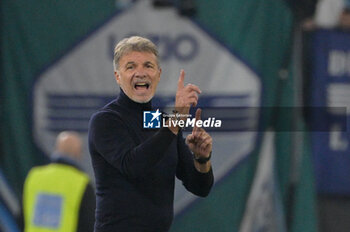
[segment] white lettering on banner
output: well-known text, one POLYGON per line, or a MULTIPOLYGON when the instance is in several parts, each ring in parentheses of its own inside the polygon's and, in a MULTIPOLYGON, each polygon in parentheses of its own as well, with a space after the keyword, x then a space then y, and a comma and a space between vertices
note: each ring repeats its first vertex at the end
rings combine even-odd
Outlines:
POLYGON ((349 116, 350 112, 350 111, 346 109, 350 109, 350 84, 342 83, 331 83, 326 87, 327 95, 327 107, 328 105, 330 112, 328 113, 331 113, 335 115, 344 115, 344 113, 348 116, 349 116), (345 108, 345 112, 344 112, 344 108, 345 108))
POLYGON ((329 146, 331 150, 336 151, 345 151, 348 149, 348 145, 349 143, 343 131, 341 131, 341 125, 335 124, 334 123, 331 127, 330 131, 329 142, 329 146))
MULTIPOLYGON (((178 61, 183 62, 195 59, 199 52, 200 46, 198 40, 194 34, 185 33, 181 33, 177 35, 171 36, 163 34, 144 34, 140 35, 140 33, 130 33, 127 37, 134 35, 138 35, 143 36, 150 39, 156 44, 159 49, 159 53, 160 57, 163 62, 167 61, 170 59, 175 59, 178 61)), ((124 37, 118 37, 117 34, 111 34, 108 38, 109 46, 107 51, 108 57, 111 55, 111 59, 113 59, 113 53, 114 47, 117 42, 124 37)))
POLYGON ((341 76, 346 75, 350 76, 350 51, 337 50, 333 50, 329 52, 328 63, 328 72, 330 76, 338 77, 341 76))
MULTIPOLYGON (((186 82, 197 84, 203 92, 199 99, 199 103, 203 102, 209 107, 239 107, 247 109, 258 109, 261 105, 261 97, 262 85, 260 77, 249 67, 196 24, 186 17, 180 17, 175 8, 169 8, 155 9, 152 5, 152 1, 137 1, 132 7, 112 18, 49 68, 39 75, 34 85, 33 94, 33 133, 35 142, 44 153, 50 154, 53 145, 58 132, 64 130, 75 130, 81 132, 86 140, 89 118, 98 109, 115 98, 119 92, 119 88, 113 76, 112 54, 115 43, 123 38, 133 35, 140 35, 148 37, 158 45, 161 60, 162 74, 153 103, 160 99, 160 106, 174 106, 174 98, 180 70, 184 69, 186 73, 186 82)), ((231 115, 227 117, 234 117, 232 124, 237 130, 231 130, 223 132, 210 132, 213 139, 213 161, 215 180, 218 181, 254 150, 256 143, 259 112, 246 113, 250 110, 241 109, 238 114, 231 115), (240 126, 247 126, 250 130, 241 130, 240 126)), ((196 199, 193 195, 183 188, 181 182, 177 181, 175 190, 174 203, 175 215, 196 199)), ((84 148, 84 167, 89 173, 93 177, 88 148, 84 148)), ((203 120, 202 126, 222 126, 217 122, 203 120)), ((146 127, 155 127, 155 122, 147 123, 146 127)), ((189 120, 189 125, 194 126, 196 122, 189 120)))

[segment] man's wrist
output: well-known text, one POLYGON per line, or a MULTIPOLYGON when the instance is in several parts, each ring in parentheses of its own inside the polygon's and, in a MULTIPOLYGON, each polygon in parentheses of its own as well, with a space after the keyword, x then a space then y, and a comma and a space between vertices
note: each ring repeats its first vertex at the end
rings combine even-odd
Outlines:
MULTIPOLYGON (((183 113, 182 115, 177 109, 173 110, 172 109, 173 117, 174 115, 173 119, 178 122, 181 120, 185 121, 185 118, 183 117, 183 113)), ((184 129, 182 128, 184 127, 179 126, 179 124, 177 124, 180 130, 184 129)))
POLYGON ((210 152, 208 157, 196 157, 196 155, 193 156, 195 157, 193 157, 196 162, 200 164, 205 164, 211 159, 212 151, 210 152))
MULTIPOLYGON (((167 127, 170 131, 176 135, 179 133, 180 129, 178 126, 175 126, 171 125, 167 127)), ((172 120, 170 118, 167 120, 172 120)))
POLYGON ((183 128, 178 124, 180 123, 178 123, 180 119, 181 119, 179 115, 180 115, 178 111, 177 110, 173 110, 172 113, 173 113, 171 117, 168 118, 168 121, 173 121, 173 123, 167 123, 171 126, 168 127, 173 133, 177 135, 183 128))

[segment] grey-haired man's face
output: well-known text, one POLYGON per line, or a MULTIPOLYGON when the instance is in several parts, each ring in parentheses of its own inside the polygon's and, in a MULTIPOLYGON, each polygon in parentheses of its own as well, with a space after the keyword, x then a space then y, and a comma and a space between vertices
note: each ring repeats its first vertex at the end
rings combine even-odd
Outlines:
POLYGON ((150 101, 153 97, 156 91, 157 86, 160 79, 161 71, 159 67, 157 61, 157 57, 153 53, 147 52, 142 52, 132 51, 122 56, 119 61, 118 71, 115 74, 116 80, 117 82, 128 97, 134 101, 140 103, 144 103, 150 101))

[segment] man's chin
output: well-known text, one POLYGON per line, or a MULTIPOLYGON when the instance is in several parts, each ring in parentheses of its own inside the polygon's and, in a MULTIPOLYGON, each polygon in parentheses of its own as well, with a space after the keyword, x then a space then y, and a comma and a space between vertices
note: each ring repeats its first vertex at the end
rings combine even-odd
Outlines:
POLYGON ((153 94, 152 96, 138 96, 130 98, 135 102, 140 103, 147 103, 153 98, 153 94))
POLYGON ((154 95, 154 92, 152 95, 152 92, 138 92, 138 93, 134 91, 125 91, 123 90, 126 95, 133 101, 139 103, 146 103, 150 101, 153 97, 154 95))

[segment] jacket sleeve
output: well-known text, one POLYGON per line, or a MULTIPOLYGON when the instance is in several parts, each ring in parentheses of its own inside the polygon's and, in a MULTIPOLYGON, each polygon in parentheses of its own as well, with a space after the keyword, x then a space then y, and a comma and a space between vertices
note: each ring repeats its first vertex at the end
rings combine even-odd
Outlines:
POLYGON ((79 216, 78 227, 77 232, 93 232, 94 230, 95 217, 96 199, 94 190, 90 182, 87 186, 82 199, 79 212, 79 216))
POLYGON ((131 136, 130 129, 125 124, 122 119, 113 114, 105 112, 101 112, 94 115, 90 121, 89 136, 89 142, 90 152, 98 152, 106 161, 119 170, 122 174, 131 179, 136 179, 140 178, 153 169, 154 166, 162 159, 171 143, 176 137, 168 128, 162 128, 156 132, 153 136, 140 144, 136 145, 131 136))
POLYGON ((186 144, 184 138, 182 137, 182 133, 179 133, 177 138, 178 158, 179 156, 176 174, 177 178, 180 179, 187 190, 198 196, 205 197, 209 194, 214 181, 212 167, 208 173, 202 173, 197 170, 194 165, 193 155, 186 144))

